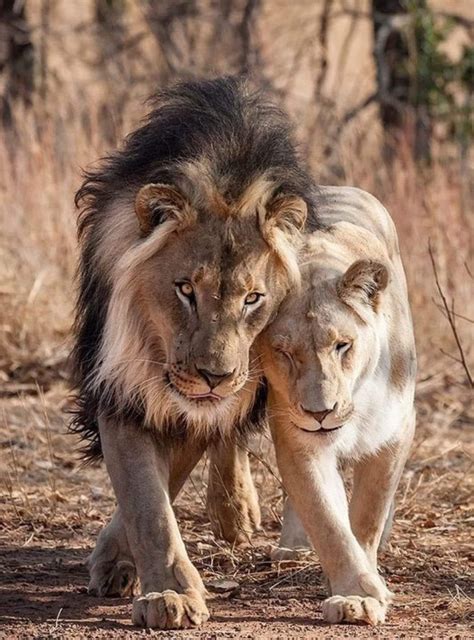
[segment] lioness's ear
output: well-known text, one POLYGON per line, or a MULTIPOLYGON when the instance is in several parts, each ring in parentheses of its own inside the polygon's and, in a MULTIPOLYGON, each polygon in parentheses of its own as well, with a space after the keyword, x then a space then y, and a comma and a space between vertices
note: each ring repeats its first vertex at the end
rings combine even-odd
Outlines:
POLYGON ((186 200, 178 190, 171 185, 163 184, 147 184, 140 189, 137 194, 135 200, 135 211, 137 216, 140 229, 142 235, 147 235, 156 227, 172 217, 180 219, 189 211, 189 205, 186 200))
POLYGON ((307 207, 306 203, 301 197, 293 195, 281 195, 270 200, 265 209, 265 220, 261 222, 268 230, 275 226, 284 232, 289 233, 297 231, 301 231, 304 226, 307 215, 307 207))
POLYGON ((338 284, 337 289, 339 295, 342 300, 357 299, 367 304, 374 306, 380 293, 386 288, 389 280, 389 274, 387 268, 381 263, 369 260, 360 260, 353 263, 342 277, 338 284))

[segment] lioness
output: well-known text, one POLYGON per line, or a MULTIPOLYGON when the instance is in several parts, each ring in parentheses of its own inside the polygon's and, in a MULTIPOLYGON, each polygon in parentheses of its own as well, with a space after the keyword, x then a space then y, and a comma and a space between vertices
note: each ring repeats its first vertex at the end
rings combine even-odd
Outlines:
MULTIPOLYGON (((299 282, 297 258, 301 230, 315 228, 314 186, 295 152, 287 116, 252 89, 242 80, 230 78, 179 85, 161 93, 147 121, 125 141, 124 148, 105 159, 98 168, 89 172, 76 198, 83 211, 79 219, 80 275, 73 358, 76 383, 79 389, 77 413, 73 427, 90 441, 87 454, 91 459, 103 454, 119 506, 111 522, 102 532, 90 560, 90 591, 99 595, 132 593, 137 573, 142 594, 134 601, 132 619, 137 625, 175 629, 199 624, 208 618, 204 586, 183 545, 171 503, 206 447, 228 452, 231 441, 260 425, 264 412, 266 391, 256 374, 255 354, 251 352, 256 337, 273 318, 288 289, 299 282)), ((232 449, 223 475, 239 487, 242 519, 258 524, 259 517, 246 456, 232 449)), ((229 522, 234 511, 221 504, 223 529, 239 530, 229 522)))
POLYGON ((282 550, 303 544, 307 532, 318 554, 332 594, 323 604, 323 616, 329 623, 365 621, 375 625, 384 621, 391 594, 377 573, 377 551, 414 432, 415 347, 405 278, 399 252, 396 231, 389 215, 375 198, 357 189, 324 187, 320 191, 319 214, 323 229, 309 236, 301 258, 302 289, 289 295, 283 303, 276 319, 261 338, 264 370, 270 384, 269 411, 278 464, 289 499, 296 512, 287 506, 280 544, 282 550), (348 507, 343 483, 338 467, 343 461, 352 463, 354 471, 352 496, 348 507))

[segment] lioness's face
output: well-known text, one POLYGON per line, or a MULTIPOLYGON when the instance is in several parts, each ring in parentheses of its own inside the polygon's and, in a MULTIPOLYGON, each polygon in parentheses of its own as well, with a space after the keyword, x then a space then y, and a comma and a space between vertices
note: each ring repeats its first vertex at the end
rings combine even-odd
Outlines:
POLYGON ((350 419, 354 410, 353 396, 363 376, 368 373, 378 360, 380 348, 375 325, 374 297, 369 298, 355 272, 373 283, 373 289, 369 291, 373 296, 386 286, 386 270, 381 264, 376 268, 384 270, 382 277, 370 275, 365 266, 370 263, 359 262, 354 264, 343 277, 328 277, 323 271, 316 269, 306 269, 303 276, 303 290, 288 297, 283 304, 276 319, 266 331, 262 339, 263 361, 264 370, 274 391, 278 406, 278 413, 285 412, 292 424, 306 431, 328 434, 344 426, 350 419))
POLYGON ((163 373, 168 395, 189 415, 197 408, 210 408, 223 402, 242 388, 248 378, 251 367, 249 360, 250 349, 256 337, 264 328, 285 294, 288 284, 278 267, 278 262, 257 230, 255 219, 235 220, 225 225, 215 218, 190 226, 170 236, 164 247, 141 266, 139 277, 140 300, 156 343, 154 347, 157 361, 163 363, 163 373))

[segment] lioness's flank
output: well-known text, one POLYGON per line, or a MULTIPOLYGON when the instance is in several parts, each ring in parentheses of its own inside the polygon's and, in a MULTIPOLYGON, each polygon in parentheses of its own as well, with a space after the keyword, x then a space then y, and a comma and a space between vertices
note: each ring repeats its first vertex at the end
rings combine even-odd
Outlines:
MULTIPOLYGON (((104 456, 119 505, 110 524, 102 531, 89 561, 90 577, 89 592, 99 595, 132 595, 139 585, 139 597, 134 601, 132 619, 137 625, 167 629, 194 626, 208 619, 203 581, 187 555, 172 507, 173 500, 208 444, 218 451, 261 424, 265 406, 265 387, 255 373, 254 341, 276 312, 289 288, 299 281, 297 254, 302 228, 314 226, 313 181, 302 168, 291 139, 291 129, 286 115, 239 79, 227 78, 179 85, 160 94, 145 124, 128 137, 123 147, 88 174, 76 197, 80 207, 80 275, 74 356, 75 379, 79 392, 74 428, 89 440, 88 457, 104 456)), ((228 539, 260 520, 246 452, 236 449, 216 458, 226 467, 210 485, 211 514, 228 539), (236 509, 218 496, 237 493, 236 509), (228 489, 219 484, 221 477, 231 483, 228 489)))
POLYGON ((291 505, 287 505, 278 558, 286 553, 286 549, 301 545, 307 532, 318 554, 329 583, 331 595, 323 604, 323 616, 329 623, 365 621, 374 625, 383 622, 392 595, 377 573, 377 553, 414 432, 415 347, 404 272, 400 258, 395 228, 386 210, 369 194, 351 188, 322 188, 319 211, 324 228, 308 238, 301 260, 302 289, 290 295, 262 339, 265 373, 270 383, 270 405, 271 425, 278 463, 291 505), (342 479, 337 467, 343 462, 351 462, 354 470, 352 497, 348 506, 342 479))

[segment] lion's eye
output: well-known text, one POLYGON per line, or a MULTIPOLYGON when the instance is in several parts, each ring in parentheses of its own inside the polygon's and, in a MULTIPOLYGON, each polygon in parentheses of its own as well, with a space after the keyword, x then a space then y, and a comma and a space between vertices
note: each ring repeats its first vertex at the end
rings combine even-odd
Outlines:
POLYGON ((289 351, 286 350, 281 348, 277 348, 277 353, 287 360, 287 361, 293 365, 294 363, 294 359, 292 355, 289 351))
POLYGON ((194 298, 194 290, 192 285, 188 282, 176 282, 175 284, 177 292, 183 296, 191 300, 194 298))
POLYGON ((338 354, 341 355, 345 354, 352 347, 352 343, 351 343, 347 341, 342 341, 338 343, 337 342, 335 349, 338 354))
POLYGON ((255 304, 262 298, 264 294, 256 292, 252 292, 246 296, 245 301, 244 300, 245 305, 250 306, 255 304))

